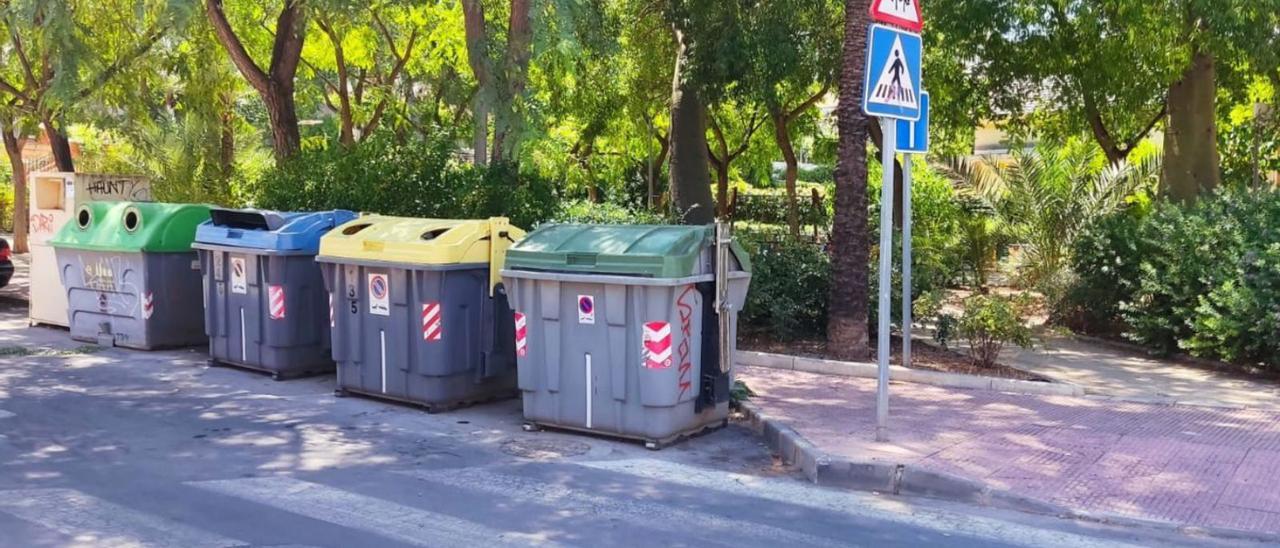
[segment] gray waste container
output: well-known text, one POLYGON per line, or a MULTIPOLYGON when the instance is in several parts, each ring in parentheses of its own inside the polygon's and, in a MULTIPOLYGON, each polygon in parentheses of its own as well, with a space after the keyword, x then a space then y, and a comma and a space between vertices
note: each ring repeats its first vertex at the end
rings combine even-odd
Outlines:
POLYGON ((731 379, 731 361, 721 361, 722 351, 733 355, 737 313, 744 303, 750 279, 748 255, 738 246, 727 242, 723 253, 717 253, 714 226, 573 225, 545 225, 508 250, 504 278, 513 304, 520 389, 528 428, 550 426, 639 439, 654 449, 681 437, 726 423, 731 379), (725 337, 721 337, 716 301, 717 285, 717 255, 725 257, 722 279, 724 285, 725 337))
POLYGON ((333 305, 333 356, 337 364, 337 395, 353 393, 419 405, 432 412, 516 395, 514 339, 510 308, 498 274, 507 245, 525 234, 501 218, 467 221, 365 216, 334 229, 322 238, 319 258, 333 305))
POLYGON ((198 257, 191 247, 197 225, 208 219, 209 206, 187 204, 90 202, 78 206, 74 218, 67 222, 51 242, 55 250, 62 282, 68 296, 68 315, 71 337, 77 340, 140 349, 188 346, 206 343, 202 315, 196 312, 201 305, 201 280, 198 257))
POLYGON ((209 339, 210 364, 228 365, 270 373, 276 380, 333 371, 334 367, 330 352, 329 303, 320 268, 315 261, 321 236, 337 225, 355 218, 354 212, 340 210, 327 212, 285 213, 268 211, 212 209, 211 218, 198 228, 193 248, 199 251, 204 279, 205 329, 209 339))

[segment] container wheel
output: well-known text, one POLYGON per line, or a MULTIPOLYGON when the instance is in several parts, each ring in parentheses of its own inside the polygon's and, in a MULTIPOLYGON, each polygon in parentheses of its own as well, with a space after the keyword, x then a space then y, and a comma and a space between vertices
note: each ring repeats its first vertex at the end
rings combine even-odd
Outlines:
POLYGON ((527 423, 523 423, 522 428, 526 432, 536 432, 542 430, 537 424, 533 423, 525 422, 527 423))
POLYGON ((654 451, 661 450, 662 446, 658 441, 650 440, 646 440, 644 443, 645 448, 654 451))

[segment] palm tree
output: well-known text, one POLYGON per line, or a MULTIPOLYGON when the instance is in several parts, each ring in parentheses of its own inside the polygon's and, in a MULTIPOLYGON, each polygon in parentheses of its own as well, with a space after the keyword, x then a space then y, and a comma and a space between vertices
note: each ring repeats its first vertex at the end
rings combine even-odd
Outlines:
POLYGON ((827 351, 833 358, 846 360, 865 359, 871 354, 868 342, 869 283, 869 251, 866 142, 868 135, 868 119, 861 110, 869 7, 866 0, 845 0, 844 38, 837 110, 838 156, 835 177, 835 211, 831 236, 832 281, 828 305, 827 351))
POLYGON ((1122 206, 1126 198, 1139 191, 1153 191, 1159 182, 1160 154, 1150 154, 1133 161, 1124 161, 1108 164, 1099 147, 1091 141, 1072 140, 1063 146, 1043 145, 1029 151, 1016 151, 1007 162, 985 157, 972 160, 953 159, 944 169, 965 198, 983 204, 982 210, 990 213, 1005 241, 1022 243, 1027 247, 1020 274, 1023 282, 1030 285, 1051 279, 1067 266, 1072 243, 1081 230, 1093 220, 1122 206))

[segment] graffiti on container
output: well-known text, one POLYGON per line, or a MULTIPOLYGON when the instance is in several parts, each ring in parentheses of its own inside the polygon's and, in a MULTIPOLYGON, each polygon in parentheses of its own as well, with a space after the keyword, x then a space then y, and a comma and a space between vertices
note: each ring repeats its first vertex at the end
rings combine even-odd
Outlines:
POLYGON ((88 195, 90 200, 102 200, 106 199, 132 201, 151 201, 151 190, 149 185, 141 181, 133 179, 103 179, 91 180, 85 184, 85 191, 88 195))
POLYGON ((680 322, 681 340, 677 348, 677 352, 679 361, 678 372, 679 399, 683 399, 692 388, 692 381, 691 377, 692 367, 690 352, 691 348, 692 332, 691 320, 700 295, 694 286, 690 285, 677 297, 676 304, 680 322))
POLYGON ((83 266, 83 281, 84 287, 101 291, 113 291, 116 289, 114 267, 111 260, 107 258, 100 258, 83 266))
POLYGON ((54 215, 42 213, 32 213, 29 219, 29 229, 31 233, 52 233, 56 229, 55 225, 56 219, 54 215))
POLYGON ((90 290, 97 293, 92 297, 99 311, 115 316, 140 317, 140 299, 141 289, 130 278, 128 273, 133 267, 125 258, 106 256, 79 256, 81 276, 81 288, 90 290))

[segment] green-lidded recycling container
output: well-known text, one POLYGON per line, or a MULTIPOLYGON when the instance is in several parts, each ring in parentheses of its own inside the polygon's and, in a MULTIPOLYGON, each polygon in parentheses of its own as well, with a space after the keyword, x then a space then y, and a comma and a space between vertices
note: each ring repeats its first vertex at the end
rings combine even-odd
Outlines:
POLYGON ((61 280, 68 296, 69 328, 73 339, 144 350, 202 344, 207 341, 203 324, 200 262, 192 245, 197 226, 209 218, 209 205, 121 202, 88 202, 78 207, 73 218, 66 223, 51 242, 57 258, 61 280))
POLYGON ((213 209, 209 220, 199 226, 193 247, 199 252, 204 274, 205 327, 209 340, 210 363, 267 372, 277 380, 334 371, 330 349, 330 305, 319 265, 315 260, 321 236, 338 225, 354 219, 357 214, 343 210, 312 212, 283 212, 256 210, 213 209))
POLYGON ((718 248, 714 226, 678 226, 558 224, 540 227, 508 250, 503 276, 514 310, 519 385, 527 428, 546 426, 638 439, 653 448, 726 422, 732 371, 721 359, 722 353, 733 356, 737 314, 744 304, 750 280, 750 261, 743 249, 727 239, 718 248), (726 333, 722 333, 720 316, 727 313, 726 333), (715 307, 717 291, 723 296, 721 308, 715 307), (717 260, 724 262, 717 285, 717 260))

